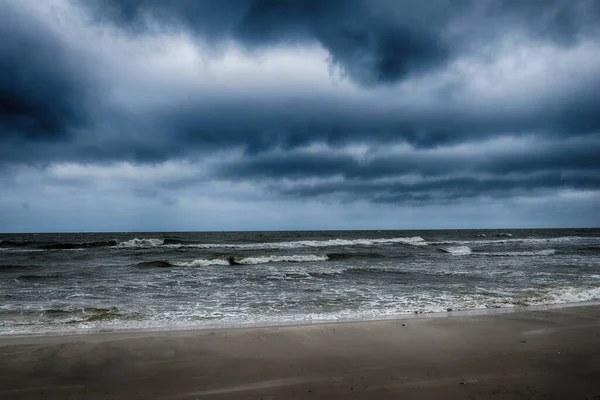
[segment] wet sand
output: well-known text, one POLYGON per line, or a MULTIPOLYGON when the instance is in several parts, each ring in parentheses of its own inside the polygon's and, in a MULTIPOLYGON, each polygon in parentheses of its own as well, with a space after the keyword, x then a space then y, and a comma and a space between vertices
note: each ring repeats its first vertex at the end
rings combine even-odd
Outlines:
POLYGON ((595 305, 548 310, 474 316, 465 316, 297 326, 184 331, 110 333, 58 336, 0 338, 0 399, 364 399, 436 399, 449 398, 472 399, 600 399, 600 306, 595 305))

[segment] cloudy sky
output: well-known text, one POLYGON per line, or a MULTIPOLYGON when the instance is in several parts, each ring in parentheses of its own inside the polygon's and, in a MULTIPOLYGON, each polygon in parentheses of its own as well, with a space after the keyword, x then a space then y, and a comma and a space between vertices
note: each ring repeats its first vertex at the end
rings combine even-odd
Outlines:
POLYGON ((523 227, 596 227, 600 225, 600 2, 596 0, 405 0, 0 0, 0 232, 56 231, 492 228, 523 227))

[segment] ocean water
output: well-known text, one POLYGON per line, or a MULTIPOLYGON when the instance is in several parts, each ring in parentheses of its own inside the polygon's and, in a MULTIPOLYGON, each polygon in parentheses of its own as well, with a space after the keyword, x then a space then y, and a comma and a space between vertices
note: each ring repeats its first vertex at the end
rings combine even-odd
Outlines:
POLYGON ((173 233, 0 234, 0 334, 30 334, 101 330, 194 328, 256 324, 303 323, 340 320, 389 318, 408 314, 580 302, 600 299, 600 229, 534 230, 362 231, 173 233))

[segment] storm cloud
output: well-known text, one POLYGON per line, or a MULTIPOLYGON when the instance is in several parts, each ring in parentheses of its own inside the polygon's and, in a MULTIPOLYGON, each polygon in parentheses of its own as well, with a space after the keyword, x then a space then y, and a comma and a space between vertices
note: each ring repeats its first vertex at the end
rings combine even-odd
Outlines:
MULTIPOLYGON (((270 214, 275 208, 286 214, 304 203, 306 207, 344 207, 344 219, 363 214, 362 227, 381 226, 382 215, 363 212, 365 207, 393 207, 381 213, 407 212, 428 207, 448 216, 479 202, 490 202, 489 209, 515 204, 513 221, 521 223, 526 204, 549 204, 550 199, 561 199, 565 214, 555 223, 543 212, 529 222, 534 225, 599 224, 600 186, 600 4, 592 0, 473 1, 287 0, 178 1, 140 0, 54 0, 46 2, 0 0, 0 181, 11 193, 2 195, 0 206, 24 216, 0 219, 4 230, 18 229, 36 207, 30 196, 48 195, 58 203, 62 193, 98 199, 119 194, 152 210, 164 209, 171 219, 188 197, 201 194, 206 208, 195 217, 201 220, 225 194, 235 200, 226 213, 239 216, 264 205, 268 228, 294 228, 300 217, 291 215, 284 222, 270 214), (101 176, 111 170, 113 184, 103 187, 101 176)), ((262 229, 257 221, 241 224, 241 228, 262 229)), ((89 224, 110 230, 92 218, 89 224)), ((209 226, 219 230, 218 219, 209 226)))
POLYGON ((71 129, 86 124, 87 116, 82 102, 86 100, 85 87, 78 78, 79 73, 75 59, 62 44, 42 25, 31 20, 17 10, 5 5, 0 16, 0 35, 3 39, 0 43, 0 127, 3 139, 44 140, 59 139, 67 135, 71 129))

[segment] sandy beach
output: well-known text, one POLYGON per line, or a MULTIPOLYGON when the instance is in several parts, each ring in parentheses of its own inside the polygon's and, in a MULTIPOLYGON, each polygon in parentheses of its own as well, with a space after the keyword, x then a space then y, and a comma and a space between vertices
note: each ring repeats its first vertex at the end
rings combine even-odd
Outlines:
POLYGON ((183 331, 102 333, 54 336, 0 338, 0 398, 5 399, 205 399, 395 399, 400 398, 423 399, 458 398, 475 399, 600 399, 600 305, 471 316, 427 317, 383 321, 271 327, 183 331))

